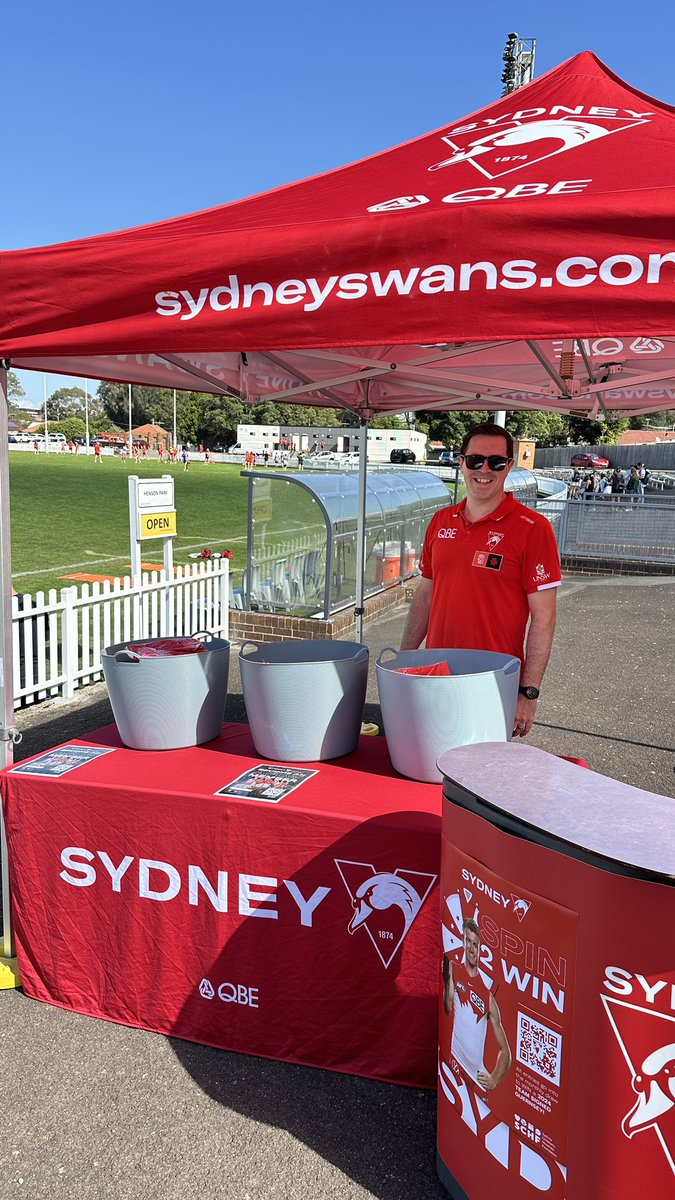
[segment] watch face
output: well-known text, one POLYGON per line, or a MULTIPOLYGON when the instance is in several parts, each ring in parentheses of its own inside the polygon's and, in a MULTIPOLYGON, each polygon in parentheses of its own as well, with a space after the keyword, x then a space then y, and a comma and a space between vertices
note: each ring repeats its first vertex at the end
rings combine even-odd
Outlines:
POLYGON ((539 695, 539 689, 532 686, 523 686, 518 689, 527 699, 532 700, 538 699, 539 695))

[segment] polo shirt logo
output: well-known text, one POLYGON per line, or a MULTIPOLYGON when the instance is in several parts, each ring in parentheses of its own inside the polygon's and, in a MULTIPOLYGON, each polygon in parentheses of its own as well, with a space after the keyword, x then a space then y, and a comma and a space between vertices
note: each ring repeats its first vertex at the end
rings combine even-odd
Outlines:
POLYGON ((437 537, 440 539, 451 539, 456 538, 458 532, 457 528, 443 528, 438 531, 437 537))
POLYGON ((472 562, 473 566, 494 570, 500 570, 502 565, 504 556, 499 554, 489 553, 482 551, 477 551, 474 555, 472 562))
POLYGON ((490 550, 495 550, 504 537, 503 533, 495 531, 490 531, 488 535, 487 544, 487 548, 490 550))

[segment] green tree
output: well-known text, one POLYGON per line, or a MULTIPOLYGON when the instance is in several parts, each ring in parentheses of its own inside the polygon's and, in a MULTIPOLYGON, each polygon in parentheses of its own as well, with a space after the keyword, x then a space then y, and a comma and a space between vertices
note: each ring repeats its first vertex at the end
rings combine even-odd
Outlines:
POLYGON ((192 393, 184 394, 177 416, 177 431, 178 441, 182 444, 199 444, 204 438, 204 424, 203 420, 204 408, 204 393, 192 393))
POLYGON ((97 394, 85 393, 85 389, 78 387, 56 389, 47 399, 47 415, 50 422, 73 418, 86 422, 86 415, 88 410, 90 426, 104 417, 107 421, 106 414, 100 399, 97 394))
POLYGON ((630 419, 629 427, 636 430, 653 429, 663 429, 675 427, 675 410, 662 410, 662 411, 643 416, 634 417, 630 419))
POLYGON ((76 438, 85 436, 86 428, 84 420, 77 417, 68 417, 60 421, 50 424, 50 432, 58 432, 63 433, 67 441, 73 440, 76 438))
POLYGON ((566 443, 569 435, 568 419, 563 414, 538 411, 512 412, 507 413, 506 429, 516 439, 523 439, 534 438, 540 446, 562 445, 566 443))
POLYGON ((370 428, 393 429, 408 429, 408 423, 401 415, 395 414, 375 417, 370 423, 370 428))
POLYGON ((25 391, 18 376, 15 371, 9 370, 7 374, 7 387, 8 397, 10 401, 19 402, 25 395, 25 391))
POLYGON ((20 401, 25 397, 25 392, 17 373, 10 369, 7 374, 7 410, 9 418, 18 422, 29 419, 35 414, 28 414, 22 407, 20 401))
MULTIPOLYGON (((148 423, 155 423, 170 431, 173 427, 173 390, 133 385, 131 391, 131 422, 133 429, 148 423)), ((129 429, 129 388, 127 384, 104 382, 99 385, 97 395, 109 420, 122 429, 129 429)), ((179 393, 177 407, 178 412, 186 402, 183 397, 195 393, 179 393)))
POLYGON ((202 424, 204 437, 208 438, 211 442, 222 444, 227 448, 237 441, 237 424, 245 422, 245 404, 237 398, 230 396, 215 395, 207 392, 203 396, 202 413, 202 424))
POLYGON ((584 417, 568 417, 570 439, 575 442, 588 445, 609 444, 616 443, 618 436, 629 427, 628 419, 605 421, 599 421, 584 417))
POLYGON ((468 429, 479 422, 491 419, 492 415, 484 411, 470 412, 443 412, 429 411, 416 414, 428 425, 428 436, 431 441, 439 441, 449 448, 458 448, 461 444, 468 429))

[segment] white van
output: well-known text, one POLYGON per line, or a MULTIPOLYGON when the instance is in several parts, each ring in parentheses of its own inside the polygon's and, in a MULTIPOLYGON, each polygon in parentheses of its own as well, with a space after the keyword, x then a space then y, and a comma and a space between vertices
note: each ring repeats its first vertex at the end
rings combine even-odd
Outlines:
MULTIPOLYGON (((66 444, 66 437, 61 433, 49 433, 48 438, 48 443, 51 448, 56 448, 61 449, 62 446, 66 444)), ((44 433, 35 436, 39 443, 40 447, 44 448, 45 444, 45 438, 44 433)))

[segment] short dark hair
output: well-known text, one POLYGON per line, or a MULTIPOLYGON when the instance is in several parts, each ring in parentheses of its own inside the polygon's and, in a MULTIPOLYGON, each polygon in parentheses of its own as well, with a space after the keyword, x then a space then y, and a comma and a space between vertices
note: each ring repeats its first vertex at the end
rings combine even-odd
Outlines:
POLYGON ((479 436, 500 437, 505 439, 507 448, 507 458, 513 458, 514 452, 514 448, 513 439, 505 428, 492 422, 483 422, 469 429, 465 435, 460 450, 461 455, 466 454, 471 439, 475 436, 479 436))
POLYGON ((471 932, 478 936, 479 940, 482 941, 482 936, 477 922, 472 918, 465 918, 463 922, 462 929, 463 933, 471 932))

